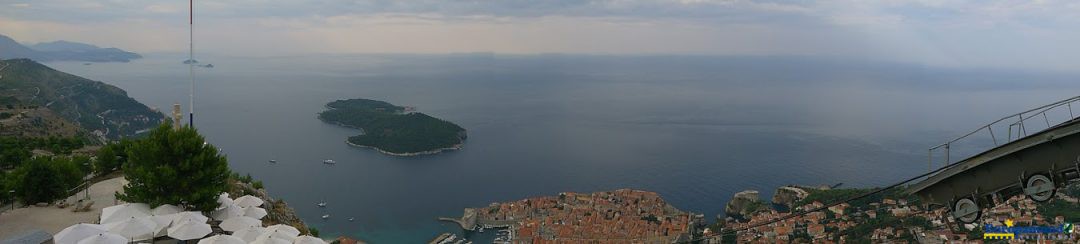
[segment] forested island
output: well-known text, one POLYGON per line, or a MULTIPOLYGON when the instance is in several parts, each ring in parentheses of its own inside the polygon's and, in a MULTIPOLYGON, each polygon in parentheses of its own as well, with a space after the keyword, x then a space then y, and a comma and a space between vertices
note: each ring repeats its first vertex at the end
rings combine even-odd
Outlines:
POLYGON ((325 105, 327 110, 319 113, 319 119, 325 122, 347 127, 361 129, 363 133, 348 138, 347 143, 354 146, 363 147, 371 147, 385 154, 400 156, 411 156, 436 153, 446 150, 460 149, 467 136, 464 128, 450 122, 417 112, 412 112, 410 108, 395 105, 382 101, 366 99, 336 100, 325 105))

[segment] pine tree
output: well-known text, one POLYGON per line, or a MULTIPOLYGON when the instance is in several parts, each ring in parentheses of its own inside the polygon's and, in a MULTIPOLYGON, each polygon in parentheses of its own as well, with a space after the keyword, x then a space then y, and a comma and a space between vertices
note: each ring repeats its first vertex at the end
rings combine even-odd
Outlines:
POLYGON ((147 137, 132 144, 127 151, 128 157, 123 169, 129 183, 124 188, 124 194, 117 194, 118 198, 125 201, 146 203, 152 206, 164 204, 173 204, 187 209, 208 212, 218 207, 217 196, 226 189, 226 182, 229 172, 225 157, 220 155, 215 147, 204 142, 204 138, 193 128, 186 126, 174 130, 171 125, 166 123, 153 130, 147 137))
POLYGON ((111 173, 116 167, 120 166, 117 158, 118 156, 115 150, 117 144, 111 144, 103 147, 98 151, 96 155, 96 159, 94 162, 94 171, 100 175, 111 173))

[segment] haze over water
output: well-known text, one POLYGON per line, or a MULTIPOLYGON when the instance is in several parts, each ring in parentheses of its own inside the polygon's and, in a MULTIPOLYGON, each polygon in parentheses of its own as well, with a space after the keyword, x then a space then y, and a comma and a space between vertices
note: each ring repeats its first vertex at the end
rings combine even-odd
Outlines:
MULTIPOLYGON (((837 184, 859 187, 884 185, 926 172, 926 149, 1005 115, 1080 94, 1078 75, 943 68, 849 60, 779 57, 517 55, 463 54, 459 55, 334 55, 261 58, 207 57, 200 59, 217 67, 197 70, 196 128, 228 156, 232 170, 263 180, 271 195, 286 200, 308 224, 321 230, 323 237, 347 235, 378 243, 422 242, 447 231, 460 232, 455 225, 434 220, 441 216, 460 216, 462 208, 570 191, 587 192, 632 188, 659 192, 668 202, 683 210, 715 217, 735 192, 754 188, 768 198, 777 186, 792 184, 837 184), (328 101, 365 97, 415 107, 421 112, 457 123, 469 131, 464 150, 422 157, 402 158, 347 146, 343 140, 359 131, 323 123, 314 117, 328 101), (337 165, 322 165, 324 159, 336 159, 337 165), (320 200, 329 203, 325 210, 314 205, 320 200)), ((168 110, 174 102, 188 108, 188 73, 180 55, 153 55, 127 64, 48 63, 59 70, 116 85, 144 104, 168 110)))

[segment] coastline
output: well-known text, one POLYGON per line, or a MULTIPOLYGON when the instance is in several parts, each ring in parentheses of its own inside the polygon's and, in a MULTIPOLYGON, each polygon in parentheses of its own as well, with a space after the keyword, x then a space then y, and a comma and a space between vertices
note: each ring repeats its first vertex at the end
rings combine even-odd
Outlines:
MULTIPOLYGON (((377 147, 357 144, 350 142, 348 138, 346 138, 345 143, 351 146, 359 148, 370 148, 379 152, 386 155, 402 157, 411 157, 416 156, 431 155, 441 153, 445 151, 460 150, 464 147, 464 139, 461 140, 461 143, 456 144, 449 147, 433 149, 419 152, 403 153, 397 153, 386 151, 382 149, 377 147)), ((334 121, 328 121, 324 119, 319 116, 316 116, 319 120, 325 123, 333 124, 339 126, 347 128, 356 129, 361 131, 360 135, 364 135, 365 133, 363 128, 353 126, 334 121)))
POLYGON ((386 151, 380 148, 372 146, 363 145, 355 144, 346 139, 345 143, 351 146, 361 148, 370 148, 375 150, 383 154, 387 155, 403 157, 407 157, 427 155, 436 154, 446 151, 455 150, 459 150, 463 148, 463 143, 456 144, 450 147, 436 149, 418 152, 406 153, 397 153, 386 151))

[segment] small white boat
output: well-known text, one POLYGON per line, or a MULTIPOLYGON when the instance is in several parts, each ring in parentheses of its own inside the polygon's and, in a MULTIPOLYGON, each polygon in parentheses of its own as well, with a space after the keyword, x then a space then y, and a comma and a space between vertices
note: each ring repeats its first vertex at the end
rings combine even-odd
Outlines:
POLYGON ((352 222, 352 221, 356 220, 355 219, 351 217, 347 219, 349 220, 348 221, 352 222))
POLYGON ((330 218, 330 215, 328 214, 325 215, 324 216, 323 214, 322 219, 326 219, 330 218))
POLYGON ((335 164, 337 163, 333 160, 331 159, 327 159, 322 162, 325 164, 335 164))
POLYGON ((272 159, 267 162, 271 163, 277 163, 277 161, 272 159))
POLYGON ((324 201, 325 202, 321 202, 317 203, 317 206, 320 207, 326 207, 327 203, 324 201))

